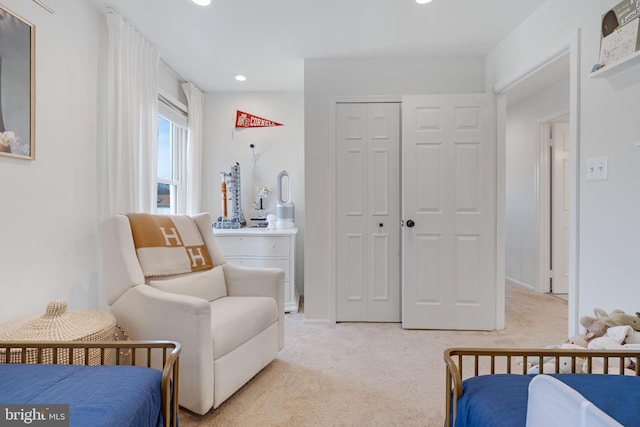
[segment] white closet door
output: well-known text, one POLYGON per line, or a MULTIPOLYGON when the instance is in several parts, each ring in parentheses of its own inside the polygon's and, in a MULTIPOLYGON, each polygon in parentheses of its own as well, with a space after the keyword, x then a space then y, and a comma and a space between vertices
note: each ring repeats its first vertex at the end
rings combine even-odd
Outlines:
POLYGON ((421 329, 445 329, 490 330, 495 329, 496 307, 496 125, 493 96, 484 94, 456 95, 403 96, 402 144, 403 228, 402 252, 403 256, 403 327, 421 329))
POLYGON ((400 107, 398 103, 337 103, 336 127, 337 131, 337 246, 337 298, 336 321, 349 321, 400 322, 400 316, 400 150, 400 107))

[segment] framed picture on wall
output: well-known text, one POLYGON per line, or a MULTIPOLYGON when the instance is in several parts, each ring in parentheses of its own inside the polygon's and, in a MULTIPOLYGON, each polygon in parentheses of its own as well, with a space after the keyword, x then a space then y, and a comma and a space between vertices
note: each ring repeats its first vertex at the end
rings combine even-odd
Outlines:
POLYGON ((615 63, 634 53, 640 49, 640 0, 623 0, 601 16, 601 31, 600 64, 605 65, 615 63))
POLYGON ((7 9, 0 5, 0 155, 31 160, 35 159, 35 26, 7 9))

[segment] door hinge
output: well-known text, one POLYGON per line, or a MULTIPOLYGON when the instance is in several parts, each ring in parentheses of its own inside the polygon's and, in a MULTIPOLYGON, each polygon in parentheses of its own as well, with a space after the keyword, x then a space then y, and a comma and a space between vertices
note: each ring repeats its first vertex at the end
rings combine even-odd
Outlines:
POLYGON ((549 278, 553 278, 553 270, 549 270, 548 275, 549 278))

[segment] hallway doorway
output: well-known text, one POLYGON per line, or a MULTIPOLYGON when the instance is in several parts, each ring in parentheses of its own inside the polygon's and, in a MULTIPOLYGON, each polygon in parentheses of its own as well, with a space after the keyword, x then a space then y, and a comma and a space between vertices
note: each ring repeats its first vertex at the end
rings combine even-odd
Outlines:
POLYGON ((505 205, 505 276, 508 283, 518 285, 538 293, 552 293, 568 302, 571 298, 569 293, 570 199, 573 178, 570 168, 570 79, 570 56, 568 51, 545 66, 538 69, 502 93, 507 97, 506 130, 505 205))

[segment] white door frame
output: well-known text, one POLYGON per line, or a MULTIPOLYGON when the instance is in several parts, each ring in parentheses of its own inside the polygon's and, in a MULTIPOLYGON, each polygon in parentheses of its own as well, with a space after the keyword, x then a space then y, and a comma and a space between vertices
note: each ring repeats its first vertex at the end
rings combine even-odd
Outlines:
POLYGON ((580 55, 581 43, 581 31, 578 27, 571 40, 570 47, 570 155, 571 172, 570 207, 569 271, 569 289, 568 336, 577 335, 580 327, 579 320, 580 307, 579 302, 579 285, 580 255, 579 251, 580 245, 580 138, 580 99, 581 59, 580 55))
MULTIPOLYGON (((580 55, 581 39, 581 31, 579 27, 564 43, 560 43, 558 47, 546 57, 534 63, 523 72, 510 79, 496 83, 493 90, 497 94, 505 94, 510 88, 539 71, 562 55, 569 53, 570 71, 570 96, 569 109, 571 174, 569 261, 568 337, 577 335, 580 327, 579 322, 579 274, 580 264, 579 260, 580 216, 579 208, 580 203, 580 99, 581 59, 580 55)), ((504 185, 503 175, 500 179, 501 170, 504 171, 505 165, 503 161, 498 168, 498 185, 504 185)), ((499 134, 498 145, 500 150, 500 133, 503 126, 500 122, 500 114, 498 114, 498 130, 499 134)))
POLYGON ((505 217, 506 209, 506 125, 507 100, 506 95, 496 93, 496 100, 496 208, 496 269, 495 273, 496 285, 496 291, 495 295, 496 303, 496 321, 495 325, 497 330, 505 329, 506 323, 506 289, 505 285, 506 275, 506 221, 505 217))
MULTIPOLYGON (((551 268, 550 258, 551 254, 551 216, 550 189, 553 183, 550 177, 550 170, 552 166, 550 153, 549 136, 550 129, 553 125, 553 123, 569 116, 569 110, 552 114, 538 120, 538 159, 536 167, 537 180, 538 232, 537 268, 534 275, 535 279, 535 289, 539 292, 544 293, 549 292, 549 272, 551 268)), ((571 175, 571 179, 575 178, 571 175)))
MULTIPOLYGON (((329 98, 328 112, 329 126, 328 132, 329 144, 329 184, 333 194, 337 194, 337 143, 336 136, 337 126, 336 122, 337 106, 338 103, 396 103, 402 104, 402 96, 335 96, 329 98)), ((329 324, 336 324, 337 312, 337 259, 333 255, 328 261, 331 283, 329 287, 329 324)), ((337 202, 336 197, 330 197, 330 208, 331 216, 329 220, 330 227, 329 234, 330 253, 336 254, 337 240, 337 202)), ((400 113, 402 118, 402 107, 400 113)))

